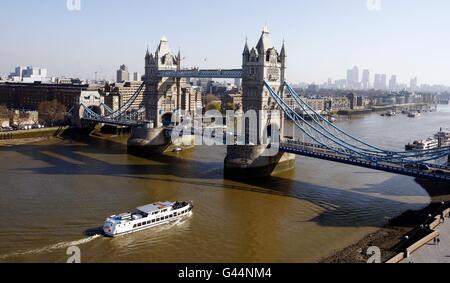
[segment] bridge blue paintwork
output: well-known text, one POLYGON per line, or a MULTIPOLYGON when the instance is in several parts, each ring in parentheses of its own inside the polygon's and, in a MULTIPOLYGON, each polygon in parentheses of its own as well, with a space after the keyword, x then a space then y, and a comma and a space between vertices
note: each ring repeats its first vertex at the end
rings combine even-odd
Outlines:
POLYGON ((225 78, 223 79, 230 78, 242 78, 242 69, 232 69, 228 70, 214 69, 208 70, 192 69, 190 70, 162 70, 158 71, 158 77, 182 78, 225 78))
POLYGON ((450 183, 450 175, 437 173, 433 170, 409 169, 397 164, 382 163, 372 162, 357 158, 351 158, 347 156, 338 154, 318 148, 305 146, 294 143, 280 143, 280 150, 284 152, 330 161, 351 165, 387 172, 402 175, 437 181, 450 183))
MULTIPOLYGON (((286 142, 281 143, 280 147, 281 151, 325 160, 368 168, 398 174, 445 182, 450 182, 450 169, 446 166, 439 166, 426 163, 428 161, 434 160, 450 153, 450 149, 446 148, 411 152, 391 152, 371 145, 349 134, 329 123, 327 119, 313 111, 311 117, 313 122, 308 122, 292 109, 277 92, 271 88, 269 83, 265 81, 265 86, 274 100, 287 117, 291 119, 299 129, 315 142, 315 144, 286 142), (429 170, 420 169, 420 165, 426 165, 429 170)), ((99 115, 84 105, 79 106, 85 109, 83 119, 92 122, 133 127, 142 125, 145 123, 137 121, 138 116, 144 112, 145 108, 133 113, 128 113, 131 106, 145 86, 144 82, 133 95, 119 110, 115 111, 103 104, 106 116, 99 115)), ((190 70, 162 70, 158 72, 158 77, 184 78, 242 78, 242 70, 238 69, 230 70, 205 70, 194 69, 190 70)), ((306 104, 300 96, 286 83, 285 85, 294 97, 296 104, 305 110, 313 109, 306 104)))

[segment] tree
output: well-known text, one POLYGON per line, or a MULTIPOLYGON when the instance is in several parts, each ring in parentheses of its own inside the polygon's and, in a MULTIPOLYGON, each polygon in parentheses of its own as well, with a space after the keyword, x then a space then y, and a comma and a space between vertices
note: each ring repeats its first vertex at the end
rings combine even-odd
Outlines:
POLYGON ((212 110, 216 110, 220 112, 221 110, 221 103, 216 101, 212 101, 214 102, 209 103, 206 108, 207 111, 212 110))
POLYGON ((207 105, 215 101, 220 101, 220 99, 216 96, 212 94, 208 94, 206 97, 206 105, 207 105))
POLYGON ((4 105, 0 105, 0 119, 8 119, 9 117, 9 112, 8 108, 4 105))
POLYGON ((234 103, 230 102, 229 101, 226 105, 226 110, 236 110, 236 105, 234 103))
POLYGON ((20 128, 25 122, 29 121, 30 115, 28 112, 23 111, 19 111, 19 113, 17 114, 12 113, 13 117, 13 123, 15 124, 20 128))
POLYGON ((66 107, 55 99, 56 100, 41 102, 38 107, 38 111, 41 122, 42 121, 47 124, 48 122, 53 127, 56 122, 60 122, 65 119, 66 107))

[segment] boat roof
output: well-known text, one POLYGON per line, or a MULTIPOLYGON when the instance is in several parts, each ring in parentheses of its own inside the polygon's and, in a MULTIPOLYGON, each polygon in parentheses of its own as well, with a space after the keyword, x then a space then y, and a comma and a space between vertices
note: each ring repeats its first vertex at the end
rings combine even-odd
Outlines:
POLYGON ((148 214, 152 212, 160 210, 166 208, 170 207, 174 204, 171 202, 160 202, 156 203, 150 204, 136 208, 140 211, 148 214))

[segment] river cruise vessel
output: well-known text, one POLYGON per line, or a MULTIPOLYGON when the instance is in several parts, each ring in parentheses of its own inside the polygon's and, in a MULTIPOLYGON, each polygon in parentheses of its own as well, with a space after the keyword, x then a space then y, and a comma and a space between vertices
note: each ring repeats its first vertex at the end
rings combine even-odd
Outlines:
POLYGON ((135 212, 131 213, 123 213, 119 215, 113 215, 107 218, 103 227, 103 231, 107 236, 114 237, 139 231, 176 221, 191 215, 194 206, 192 202, 158 202, 156 203, 150 204, 143 206, 137 208, 135 212))
POLYGON ((411 144, 406 145, 405 148, 407 151, 422 150, 427 150, 434 149, 439 147, 439 143, 437 139, 431 138, 427 138, 429 139, 419 141, 415 141, 411 144))

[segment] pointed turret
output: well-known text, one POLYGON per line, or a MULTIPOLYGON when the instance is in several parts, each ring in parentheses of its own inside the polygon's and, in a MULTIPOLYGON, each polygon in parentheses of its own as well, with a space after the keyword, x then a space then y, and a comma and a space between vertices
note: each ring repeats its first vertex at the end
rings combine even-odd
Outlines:
POLYGON ((169 45, 168 40, 164 35, 161 39, 157 49, 157 53, 159 57, 162 57, 167 54, 170 53, 170 49, 169 45))
POLYGON ((248 44, 248 39, 246 38, 245 44, 244 48, 243 55, 249 55, 250 53, 249 47, 248 44))
POLYGON ((177 64, 177 69, 180 70, 181 68, 181 60, 182 62, 181 54, 181 50, 180 48, 178 49, 177 60, 176 58, 177 64))
POLYGON ((258 49, 259 54, 266 54, 266 52, 268 49, 273 47, 272 44, 270 36, 270 33, 267 26, 266 25, 263 29, 262 34, 256 47, 257 51, 258 49))
POLYGON ((282 48, 280 53, 280 57, 285 58, 286 56, 285 45, 285 41, 283 40, 282 48))
POLYGON ((243 60, 243 64, 247 64, 245 63, 249 61, 250 54, 250 50, 249 50, 247 38, 246 39, 245 44, 242 56, 243 60))
POLYGON ((147 44, 147 48, 145 58, 146 59, 150 58, 150 54, 149 49, 147 44))

